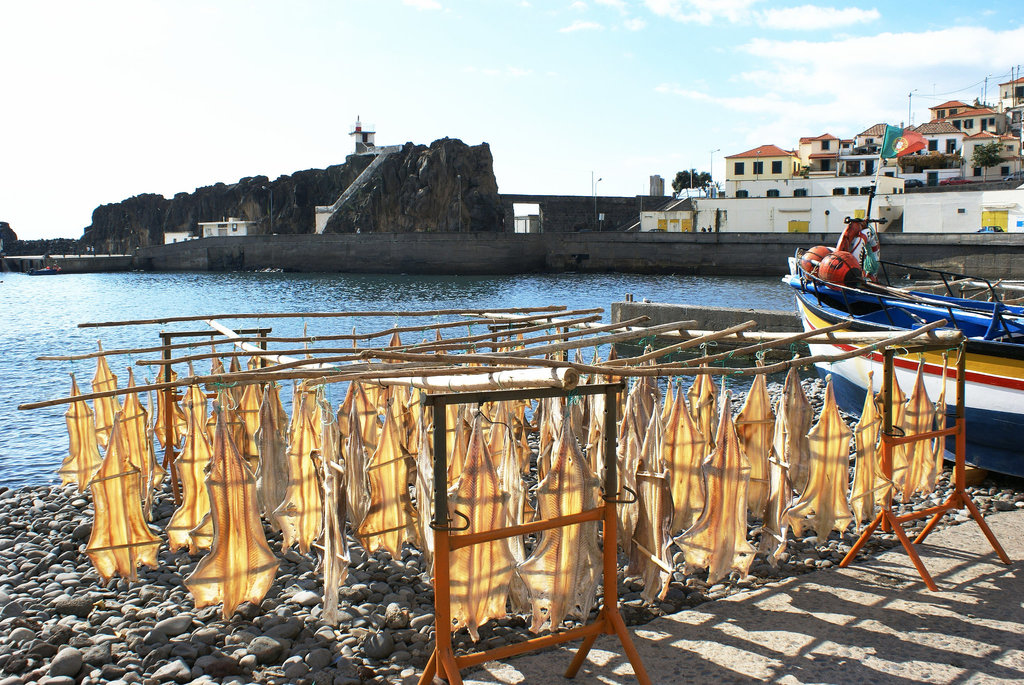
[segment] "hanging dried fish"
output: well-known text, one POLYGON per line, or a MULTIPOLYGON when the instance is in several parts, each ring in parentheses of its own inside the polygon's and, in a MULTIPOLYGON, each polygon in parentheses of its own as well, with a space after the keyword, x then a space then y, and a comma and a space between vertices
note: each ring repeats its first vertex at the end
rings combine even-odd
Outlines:
POLYGON ((783 432, 775 431, 774 446, 777 456, 788 465, 790 482, 797 492, 802 492, 806 486, 809 475, 808 461, 810 448, 807 435, 812 423, 813 411, 801 385, 796 367, 791 367, 785 381, 781 406, 783 432))
POLYGON ((789 514, 793 499, 793 492, 789 479, 788 462, 779 456, 784 450, 786 437, 784 399, 780 398, 776 406, 776 414, 774 434, 775 442, 769 454, 769 484, 760 537, 758 551, 765 555, 768 561, 773 567, 777 567, 779 557, 786 549, 789 524, 789 514))
MULTIPOLYGON (((362 417, 361 402, 353 401, 348 420, 350 432, 344 453, 346 465, 346 493, 349 509, 349 518, 353 530, 357 530, 361 525, 369 509, 370 499, 369 480, 367 474, 367 464, 369 460, 369 451, 364 442, 364 431, 360 428, 362 417)), ((361 390, 357 388, 356 395, 360 394, 361 390)))
POLYGON ((793 504, 790 514, 791 525, 798 536, 809 522, 805 518, 813 516, 811 523, 820 542, 826 540, 831 530, 842 532, 848 527, 853 517, 847 498, 851 431, 842 418, 836 406, 831 376, 827 380, 824 404, 820 417, 809 434, 810 454, 808 481, 799 499, 793 504))
POLYGON ((701 374, 696 376, 687 393, 690 415, 700 434, 705 437, 707 456, 715 446, 715 424, 718 411, 716 404, 717 389, 712 376, 707 374, 701 374))
MULTIPOLYGON (((528 498, 517 447, 511 426, 513 409, 509 402, 498 402, 495 408, 494 416, 487 431, 488 437, 487 446, 488 454, 497 459, 497 469, 501 492, 505 493, 508 518, 503 526, 516 526, 524 523, 528 498)), ((513 612, 527 612, 530 603, 528 591, 522 579, 517 575, 513 575, 510 586, 510 601, 513 612)), ((509 548, 517 565, 525 561, 526 555, 524 536, 518 535, 507 538, 509 548)))
MULTIPOLYGON (((639 453, 642 446, 643 431, 646 426, 638 427, 639 418, 638 400, 635 395, 635 391, 638 386, 634 385, 633 389, 628 393, 622 420, 619 427, 616 460, 621 492, 637 492, 636 474, 639 464, 639 453)), ((639 514, 639 507, 634 497, 632 502, 628 501, 619 505, 617 509, 617 530, 619 545, 626 554, 630 553, 633 538, 639 514)))
POLYGON ((394 559, 401 559, 402 544, 415 539, 415 511, 412 506, 408 485, 409 480, 407 456, 401 447, 395 409, 392 403, 386 410, 383 429, 376 449, 367 466, 370 494, 368 511, 354 534, 368 554, 384 548, 394 559))
POLYGON ((453 445, 449 455, 447 480, 450 487, 456 483, 463 469, 468 449, 471 427, 467 405, 448 405, 446 412, 447 430, 446 428, 447 443, 453 445), (453 414, 447 411, 454 406, 458 410, 453 414))
MULTIPOLYGON (((130 393, 125 396, 122 414, 124 437, 127 443, 129 463, 139 469, 141 480, 143 508, 147 521, 151 518, 154 491, 162 481, 166 471, 156 462, 155 450, 149 430, 149 421, 148 414, 141 404, 137 393, 130 393)), ((129 369, 127 388, 135 387, 133 374, 129 369)))
POLYGON ((869 372, 868 391, 866 395, 860 418, 854 430, 856 447, 856 463, 850 495, 850 505, 858 532, 863 522, 872 520, 875 516, 875 505, 880 503, 890 490, 891 485, 882 472, 878 444, 881 421, 871 390, 874 372, 869 372))
MULTIPOLYGON (((505 617, 510 583, 516 564, 505 538, 453 550, 451 554, 451 605, 454 630, 465 626, 474 640, 479 640, 478 628, 487 621, 505 617)), ((457 483, 449 493, 450 519, 460 520, 455 511, 461 512, 468 520, 467 534, 489 531, 503 527, 508 519, 506 508, 506 497, 501 491, 496 469, 485 443, 481 416, 478 412, 473 419, 471 436, 464 468, 457 483)))
POLYGON ((222 418, 218 422, 207 485, 211 508, 213 539, 211 551, 200 560, 196 568, 183 582, 192 594, 197 609, 223 602, 222 616, 229 619, 242 602, 260 603, 273 582, 279 563, 267 544, 258 507, 255 478, 231 440, 226 421, 222 418))
POLYGON ((260 424, 256 434, 256 439, 260 462, 258 472, 257 489, 261 510, 275 531, 280 529, 272 513, 283 503, 288 484, 288 468, 286 414, 280 398, 280 386, 275 382, 270 382, 265 387, 260 407, 260 424))
MULTIPOLYGON (((101 449, 105 448, 108 444, 115 416, 121 408, 117 395, 94 399, 95 424, 98 443, 101 449)), ((96 393, 109 391, 117 389, 117 376, 112 373, 104 355, 96 358, 97 359, 97 368, 91 386, 91 392, 96 393)), ((102 343, 97 341, 99 352, 103 351, 102 343)))
POLYGON ((283 502, 273 513, 282 531, 282 548, 286 550, 297 542, 300 553, 306 553, 322 529, 323 517, 322 495, 316 458, 320 451, 320 420, 317 392, 297 389, 293 403, 293 417, 289 432, 288 459, 288 485, 283 502))
MULTIPOLYGON (((102 460, 98 447, 93 413, 87 402, 79 400, 69 404, 65 417, 69 438, 69 453, 58 471, 63 485, 76 484, 79 492, 83 492, 101 464, 102 460)), ((70 396, 74 397, 81 395, 74 375, 71 374, 72 386, 70 396)))
POLYGON ((587 433, 586 455, 590 471, 602 478, 605 470, 603 447, 605 431, 605 418, 606 394, 594 394, 587 397, 588 411, 590 418, 587 433))
MULTIPOLYGON (((930 450, 930 468, 925 475, 925 481, 929 492, 934 491, 944 466, 945 445, 946 437, 934 438, 929 442, 930 450)), ((948 371, 948 358, 947 353, 943 353, 943 380, 938 399, 935 405, 935 415, 934 424, 936 430, 945 430, 947 420, 946 413, 947 409, 946 400, 946 379, 948 371)))
POLYGON ((206 396, 199 386, 191 386, 187 391, 184 409, 188 424, 184 445, 176 460, 176 465, 182 489, 182 502, 172 516, 167 528, 169 548, 172 552, 188 544, 190 554, 196 554, 201 545, 205 550, 212 542, 212 521, 209 540, 202 532, 194 539, 188 534, 200 525, 211 511, 205 471, 213 455, 213 445, 209 442, 205 429, 206 419, 206 396))
MULTIPOLYGON (((930 440, 920 440, 903 446, 906 468, 902 491, 903 500, 908 502, 912 495, 918 492, 929 493, 934 489, 934 483, 936 476, 934 451, 930 440)), ((931 431, 935 420, 935 407, 928 397, 923 381, 924 362, 923 358, 918 367, 913 390, 907 403, 902 422, 900 426, 904 435, 914 436, 931 431)))
POLYGON ((433 573, 434 551, 434 532, 431 524, 434 520, 434 483, 431 432, 427 414, 422 414, 420 423, 416 469, 415 491, 417 518, 416 522, 417 536, 417 546, 421 551, 425 568, 428 572, 433 573))
MULTIPOLYGON (((532 632, 540 632, 547 623, 551 630, 556 630, 567 616, 572 615, 584 619, 588 616, 595 600, 595 590, 600 577, 601 553, 598 547, 598 521, 590 521, 544 531, 538 544, 529 558, 519 566, 518 573, 527 586, 533 606, 532 632)), ((541 517, 547 519, 574 514, 596 508, 597 479, 590 470, 585 459, 578 449, 576 438, 564 426, 554 447, 551 468, 537 488, 538 509, 541 517)))
POLYGON ((322 419, 321 452, 324 474, 323 478, 324 524, 322 569, 324 589, 323 620, 332 625, 338 625, 338 590, 347 577, 350 562, 348 542, 345 532, 345 525, 348 513, 345 486, 344 462, 340 456, 340 433, 337 421, 328 403, 322 399, 321 413, 322 419))
POLYGON ((745 575, 754 557, 755 550, 747 541, 746 508, 749 467, 740 447, 730 412, 730 395, 726 390, 721 404, 722 408, 714 450, 703 465, 707 498, 702 514, 694 525, 675 540, 685 555, 687 566, 708 569, 708 583, 714 583, 732 571, 745 575))
MULTIPOLYGON (((907 445, 897 445, 891 449, 891 472, 894 489, 902 490, 906 478, 907 462, 907 445)), ((899 385, 897 377, 893 374, 891 390, 892 416, 892 426, 898 428, 903 425, 904 417, 907 407, 907 396, 899 385)), ((884 407, 884 399, 881 392, 874 398, 879 407, 884 407)))
MULTIPOLYGON (((155 433, 161 447, 166 448, 165 418, 164 413, 166 409, 166 397, 164 393, 172 394, 171 409, 171 440, 173 445, 179 445, 187 430, 187 422, 186 417, 179 403, 172 398, 176 395, 176 389, 170 389, 159 393, 159 399, 156 403, 156 412, 150 412, 155 418, 153 423, 156 428, 155 433)), ((178 374, 172 370, 169 375, 171 381, 177 380, 178 374)))
POLYGON ((751 468, 750 483, 748 490, 748 510, 758 517, 763 513, 767 500, 769 487, 768 468, 768 460, 773 440, 775 419, 768 394, 765 375, 759 374, 755 378, 746 396, 745 401, 735 422, 738 437, 751 468))
POLYGON ((256 474, 259 470, 259 446, 256 439, 256 435, 260 425, 261 394, 259 384, 251 383, 246 385, 240 396, 238 403, 232 411, 233 417, 237 422, 237 428, 233 435, 237 447, 250 468, 256 474))
POLYGON ((640 465, 637 474, 638 520, 631 546, 628 574, 641 576, 644 582, 644 589, 640 597, 649 602, 664 599, 671 579, 672 563, 669 547, 672 542, 670 531, 673 515, 670 479, 661 454, 664 437, 660 414, 654 411, 651 417, 641 452, 640 465))
POLYGON ((137 568, 140 563, 155 568, 160 541, 147 526, 142 509, 142 489, 139 469, 129 462, 129 448, 122 411, 115 416, 104 460, 89 484, 95 510, 92 528, 86 552, 104 583, 117 574, 133 583, 137 579, 137 568))
POLYGON ((706 452, 706 442, 692 419, 683 392, 677 389, 677 395, 668 418, 664 433, 664 444, 662 453, 669 476, 674 513, 671 525, 671 532, 680 532, 689 529, 700 515, 704 507, 705 496, 702 466, 706 452))

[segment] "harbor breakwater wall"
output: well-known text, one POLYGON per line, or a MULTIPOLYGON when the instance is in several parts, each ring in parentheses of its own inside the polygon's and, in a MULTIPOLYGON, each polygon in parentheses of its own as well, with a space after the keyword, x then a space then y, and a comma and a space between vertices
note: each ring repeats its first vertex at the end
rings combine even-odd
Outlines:
MULTIPOLYGON (((798 248, 836 244, 837 234, 717 233, 616 233, 584 232, 531 234, 480 233, 423 233, 247 236, 209 238, 137 249, 128 268, 158 271, 224 271, 274 268, 302 272, 412 273, 423 274, 495 274, 585 272, 618 272, 739 276, 778 276, 787 272, 787 259, 798 248)), ((1024 279, 1024 234, 895 234, 882 236, 884 260, 997 278, 1024 279)), ((68 273, 78 269, 73 260, 56 260, 68 273)))

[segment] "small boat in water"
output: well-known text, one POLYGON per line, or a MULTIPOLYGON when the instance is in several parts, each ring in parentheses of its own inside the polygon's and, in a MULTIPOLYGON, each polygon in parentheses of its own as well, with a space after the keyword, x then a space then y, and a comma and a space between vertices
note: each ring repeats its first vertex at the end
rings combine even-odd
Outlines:
MULTIPOLYGON (((847 324, 843 330, 858 332, 897 332, 942 319, 948 321, 948 328, 960 330, 966 338, 966 461, 972 465, 1002 473, 1024 477, 1024 445, 1021 440, 1021 429, 1024 425, 1024 307, 1004 301, 998 287, 983 279, 967 277, 963 275, 879 261, 879 283, 857 278, 824 279, 817 268, 808 270, 807 260, 790 259, 790 274, 782 280, 796 292, 797 305, 806 331, 841 323, 847 324), (946 294, 890 286, 889 275, 902 275, 926 273, 945 285, 946 294), (985 286, 989 302, 957 296, 953 285, 964 280, 985 286)), ((832 373, 837 401, 845 411, 859 415, 868 386, 870 372, 874 371, 872 392, 880 391, 882 354, 873 350, 865 355, 817 367, 820 375, 832 373)), ((943 352, 899 355, 895 358, 895 376, 902 388, 911 389, 918 367, 924 363, 924 380, 929 396, 936 398, 946 378, 948 396, 955 396, 956 350, 949 350, 948 364, 943 352)), ((837 344, 811 345, 812 354, 834 353, 854 350, 854 345, 837 344)), ((947 457, 954 445, 948 442, 947 457)))
POLYGON ((46 266, 41 268, 30 269, 27 273, 34 276, 43 275, 55 275, 61 273, 61 268, 58 266, 46 266))

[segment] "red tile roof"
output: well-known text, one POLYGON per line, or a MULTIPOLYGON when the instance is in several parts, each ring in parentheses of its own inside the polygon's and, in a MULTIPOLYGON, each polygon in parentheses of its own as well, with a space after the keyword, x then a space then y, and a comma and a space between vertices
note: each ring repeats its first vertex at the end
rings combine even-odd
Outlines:
POLYGON ((944 109, 966 107, 970 107, 970 105, 960 101, 954 100, 952 101, 948 101, 942 104, 930 107, 929 106, 929 110, 944 109))
POLYGON ((1001 86, 1004 85, 1008 85, 1020 83, 1024 83, 1024 77, 1022 77, 1006 82, 998 84, 1001 86))
POLYGON ((836 152, 829 152, 815 153, 808 155, 809 159, 832 158, 838 157, 838 151, 836 152))
POLYGON ((821 140, 839 140, 839 138, 829 133, 827 133, 814 137, 800 137, 800 143, 811 142, 821 140))
POLYGON ((1004 134, 997 135, 989 131, 981 131, 981 132, 968 136, 964 139, 969 140, 984 138, 992 138, 1002 140, 1017 140, 1016 136, 1004 134))
POLYGON ((868 129, 857 135, 860 136, 880 136, 884 135, 885 131, 886 124, 880 123, 872 126, 868 129))
POLYGON ((987 107, 982 107, 980 108, 971 108, 948 116, 937 121, 942 121, 952 119, 956 119, 989 114, 995 114, 995 111, 987 107))
POLYGON ((945 120, 936 120, 919 125, 912 130, 923 135, 931 134, 956 133, 963 133, 951 123, 945 120))
POLYGON ((727 156, 725 159, 755 157, 768 157, 791 156, 796 156, 794 152, 784 150, 774 145, 763 145, 758 147, 738 154, 727 156))

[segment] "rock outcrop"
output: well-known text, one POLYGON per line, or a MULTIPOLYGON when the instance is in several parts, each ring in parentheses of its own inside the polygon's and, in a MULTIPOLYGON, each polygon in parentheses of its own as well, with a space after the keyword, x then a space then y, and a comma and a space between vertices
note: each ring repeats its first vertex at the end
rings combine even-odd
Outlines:
POLYGON ((6 246, 10 245, 17 241, 18 239, 17 235, 7 222, 0 222, 0 241, 6 246))
POLYGON ((414 232, 503 231, 503 212, 493 171, 493 159, 488 145, 468 146, 459 140, 444 138, 427 146, 408 143, 400 151, 385 158, 371 179, 349 198, 327 223, 325 233, 378 232, 414 232))
MULTIPOLYGON (((232 216, 260 222, 257 231, 289 235, 315 232, 314 207, 331 205, 373 160, 373 155, 350 155, 343 164, 297 172, 271 181, 265 176, 246 177, 233 184, 218 183, 167 198, 157 194, 144 194, 96 208, 80 242, 100 252, 128 252, 136 247, 162 244, 165 231, 188 231, 198 235, 199 222, 220 220, 232 216)), ((489 145, 468 146, 458 140, 445 138, 426 146, 407 143, 397 152, 390 154, 329 221, 325 232, 493 231, 502 229, 503 217, 489 145)))

